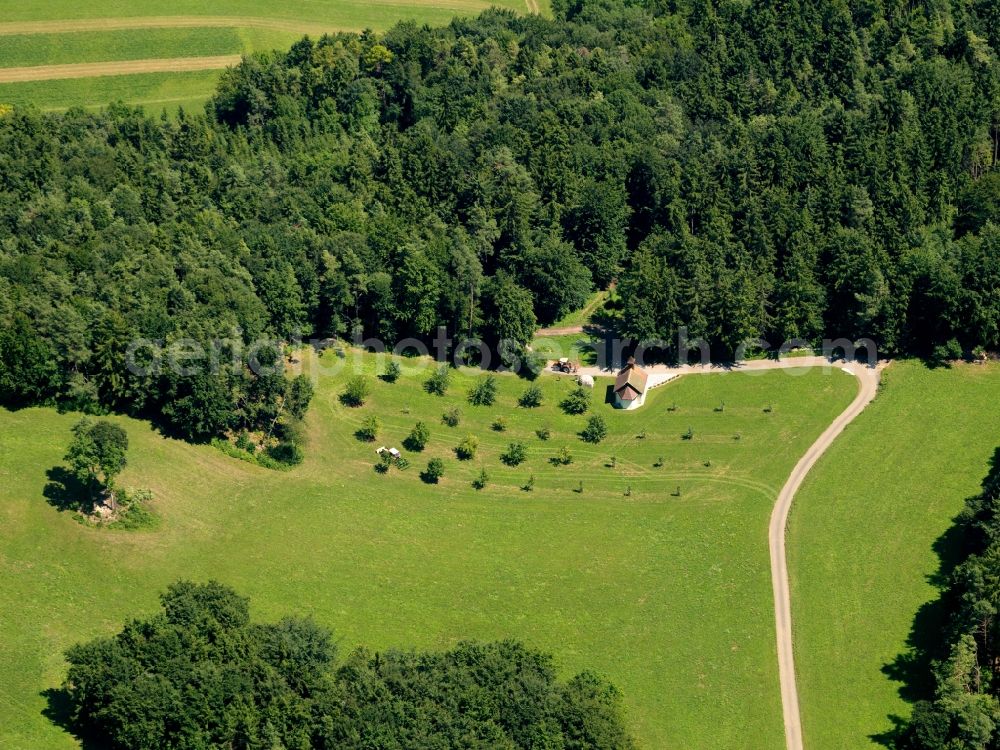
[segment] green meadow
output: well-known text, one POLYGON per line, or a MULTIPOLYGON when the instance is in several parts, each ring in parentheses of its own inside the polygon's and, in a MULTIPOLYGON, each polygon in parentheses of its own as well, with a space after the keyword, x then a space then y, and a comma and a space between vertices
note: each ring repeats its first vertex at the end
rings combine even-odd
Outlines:
POLYGON ((65 647, 113 631, 127 618, 154 612, 158 592, 176 578, 223 580, 252 598, 255 616, 266 620, 288 613, 309 614, 333 629, 343 650, 354 646, 443 648, 461 639, 517 638, 552 652, 565 673, 590 668, 609 676, 623 691, 630 723, 643 748, 775 748, 782 744, 766 528, 774 497, 796 461, 857 390, 853 378, 835 370, 689 375, 651 391, 642 410, 619 413, 603 402, 607 382, 599 381, 591 411, 606 418, 610 435, 596 446, 578 438, 587 416, 566 416, 557 406, 573 382, 550 374, 539 377, 545 400, 536 410, 516 406, 527 382, 512 375, 500 375, 497 403, 472 407, 465 397, 480 373, 458 370, 445 397, 425 393, 426 367, 391 384, 376 379, 374 356, 357 355, 372 388, 366 405, 349 409, 338 400, 356 354, 340 359, 330 350, 321 359, 303 358, 313 372, 323 369, 306 422, 307 459, 292 471, 274 472, 226 456, 216 449, 165 439, 143 422, 115 417, 131 436, 130 462, 121 484, 152 489, 156 528, 131 532, 92 528, 47 502, 49 471, 60 465, 76 415, 40 408, 0 412, 0 630, 0 746, 70 748, 76 742, 46 718, 43 691, 61 683, 65 647), (424 453, 405 452, 411 467, 379 475, 373 469, 376 447, 401 445, 417 419, 428 423, 432 435, 424 453), (418 476, 430 457, 443 458, 446 473, 438 485, 426 485, 418 476), (361 442, 353 434, 369 414, 383 422, 377 443, 361 442), (514 469, 498 459, 512 440, 526 444, 528 460, 514 469), (481 441, 475 459, 459 462, 453 448, 469 433, 481 441), (458 428, 442 425, 442 412, 457 407, 463 414, 458 428), (574 462, 558 467, 548 461, 565 445, 574 462), (484 467, 490 479, 482 491, 470 485, 484 467), (503 433, 491 428, 498 415, 508 421, 503 433), (533 491, 521 489, 534 476, 533 491))
POLYGON ((898 362, 886 369, 880 395, 834 444, 810 474, 793 504, 788 533, 788 553, 798 681, 805 743, 810 748, 835 750, 881 746, 877 739, 894 728, 891 717, 909 716, 910 706, 901 696, 901 688, 909 695, 913 685, 893 679, 883 669, 907 652, 912 630, 916 638, 936 637, 934 611, 924 606, 938 598, 930 580, 940 566, 939 554, 948 551, 943 539, 966 498, 977 493, 988 468, 987 461, 1000 442, 1000 366, 959 365, 951 369, 930 370, 915 362, 898 362))
POLYGON ((221 71, 198 71, 196 72, 158 73, 18 83, 0 83, 0 102, 22 106, 33 106, 44 111, 56 111, 74 107, 96 110, 118 101, 144 107, 151 112, 167 111, 172 114, 182 108, 188 111, 203 111, 207 96, 217 84, 221 71))

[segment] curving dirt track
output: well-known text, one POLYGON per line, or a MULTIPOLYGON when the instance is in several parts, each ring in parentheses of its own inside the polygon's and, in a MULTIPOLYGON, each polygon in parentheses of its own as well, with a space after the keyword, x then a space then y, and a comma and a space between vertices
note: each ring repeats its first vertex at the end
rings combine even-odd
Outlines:
MULTIPOLYGON (((779 361, 765 360, 745 362, 731 368, 696 365, 676 367, 657 365, 646 368, 652 379, 697 374, 708 374, 732 371, 750 372, 807 367, 836 367, 857 378, 859 382, 859 390, 853 401, 826 429, 799 460, 779 494, 772 510, 768 535, 775 619, 778 663, 786 750, 803 750, 802 728, 795 674, 790 592, 785 550, 785 533, 788 517, 794 497, 808 473, 849 423, 854 420, 877 395, 881 370, 886 363, 873 367, 858 363, 832 362, 824 357, 810 356, 783 359, 779 361)), ((614 375, 614 371, 593 367, 581 367, 579 373, 594 376, 614 375)), ((550 372, 552 363, 545 369, 550 372)))
POLYGON ((50 65, 23 67, 0 68, 0 83, 8 83, 81 78, 149 73, 198 71, 219 69, 238 64, 242 60, 240 55, 152 59, 104 62, 50 65))
POLYGON ((879 369, 858 364, 851 366, 841 365, 841 369, 859 379, 859 390, 854 400, 821 435, 796 465, 779 495, 771 516, 769 537, 781 694, 787 750, 803 750, 801 721, 795 675, 790 596, 785 551, 785 533, 788 515, 795 495, 809 471, 849 423, 855 419, 876 396, 880 378, 879 369))

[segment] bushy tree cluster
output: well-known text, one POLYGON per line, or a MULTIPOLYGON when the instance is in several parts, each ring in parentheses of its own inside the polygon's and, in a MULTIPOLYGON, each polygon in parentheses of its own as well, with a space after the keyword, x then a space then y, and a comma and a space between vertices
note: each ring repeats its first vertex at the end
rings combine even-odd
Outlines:
POLYGON ((620 693, 611 685, 587 671, 560 683, 550 657, 514 642, 464 643, 447 652, 353 652, 339 663, 331 634, 308 619, 286 618, 275 624, 250 623, 247 600, 223 585, 180 582, 171 586, 161 598, 162 612, 148 619, 129 621, 118 635, 74 647, 66 654, 70 665, 65 684, 74 730, 110 750, 168 750, 172 748, 311 748, 316 749, 452 747, 530 748, 539 747, 624 749, 634 747, 622 722, 620 693))

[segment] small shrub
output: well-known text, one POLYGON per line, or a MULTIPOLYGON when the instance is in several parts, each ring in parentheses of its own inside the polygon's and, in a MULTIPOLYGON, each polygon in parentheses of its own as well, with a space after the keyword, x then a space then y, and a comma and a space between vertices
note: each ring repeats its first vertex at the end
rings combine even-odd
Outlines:
POLYGON ((444 413, 442 420, 444 424, 450 427, 456 427, 460 424, 461 418, 461 411, 457 408, 453 408, 444 413))
POLYGON ((432 484, 437 484, 444 474, 444 462, 439 458, 434 458, 429 461, 426 470, 421 473, 420 477, 425 483, 432 484))
POLYGON ((480 379, 468 395, 468 400, 472 405, 481 406, 492 406, 496 398, 497 389, 496 376, 489 374, 480 379))
POLYGON ((288 442, 282 442, 268 449, 267 454, 271 459, 286 466, 292 466, 300 464, 303 459, 303 451, 298 445, 288 442))
POLYGON ((256 447, 246 431, 244 431, 239 433, 235 442, 235 447, 239 449, 251 453, 255 453, 256 447))
POLYGON ((506 431, 508 424, 507 419, 501 416, 496 418, 493 422, 491 426, 492 430, 498 432, 502 432, 506 431))
POLYGON ((522 485, 521 489, 526 492, 533 492, 535 484, 535 479, 534 475, 530 475, 526 483, 522 485))
POLYGON ((588 420, 587 425, 579 436, 586 442, 596 444, 600 442, 607 436, 608 430, 605 420, 601 415, 593 415, 588 420))
POLYGON ((669 412, 675 412, 678 410, 678 406, 675 401, 668 409, 669 412))
POLYGON ((422 421, 418 421, 413 428, 403 443, 405 448, 411 451, 418 452, 423 451, 430 437, 430 431, 426 424, 422 421))
POLYGON ((501 461, 508 466, 517 466, 525 461, 527 457, 526 446, 522 443, 518 442, 514 442, 509 444, 507 451, 500 456, 501 461))
POLYGON ((688 441, 692 440, 694 436, 693 428, 689 426, 686 432, 682 434, 682 439, 688 441))
POLYGON ((401 456, 394 461, 398 469, 405 470, 409 468, 410 464, 408 460, 405 457, 401 456))
POLYGON ((723 413, 725 410, 725 402, 723 401, 713 410, 718 413, 723 413))
POLYGON ((672 496, 676 497, 680 497, 681 495, 681 487, 678 485, 675 490, 672 494, 672 496))
POLYGON ((773 411, 773 404, 769 404, 768 406, 763 409, 764 413, 772 413, 773 411))
POLYGON ((424 384, 424 389, 431 394, 441 396, 445 395, 451 383, 451 374, 447 365, 441 365, 428 379, 424 384))
POLYGON ((540 440, 545 441, 549 440, 551 436, 551 430, 546 426, 536 430, 536 435, 540 440))
POLYGON ((579 481, 578 485, 573 491, 578 494, 583 494, 584 490, 584 486, 582 481, 583 480, 579 481))
POLYGON ((617 456, 615 455, 611 455, 609 461, 607 464, 608 467, 613 469, 616 468, 617 464, 617 456))
POLYGON ((395 360, 390 360, 381 376, 380 376, 383 381, 387 383, 395 383, 399 378, 401 374, 401 367, 395 360))
POLYGON ((518 400, 519 407, 528 408, 536 408, 541 406, 543 399, 543 393, 541 388, 536 384, 532 384, 522 393, 518 400))
POLYGON ((375 473, 384 474, 388 473, 392 464, 392 460, 390 454, 384 453, 379 455, 378 461, 375 463, 374 467, 375 473))
POLYGON ((591 401, 591 390, 582 386, 577 386, 560 402, 560 406, 565 413, 572 415, 579 415, 584 413, 589 409, 591 401))
POLYGON ((563 446, 559 450, 556 455, 549 460, 553 465, 562 466, 571 464, 573 460, 572 455, 567 447, 563 446))
POLYGON ((369 386, 366 378, 361 375, 350 378, 346 385, 345 389, 340 398, 341 402, 346 405, 352 407, 359 407, 364 404, 369 394, 369 386))
POLYGON ((632 494, 632 490, 631 485, 627 485, 623 495, 626 497, 630 497, 632 494))
POLYGON ((487 484, 489 480, 489 476, 485 468, 482 468, 478 476, 473 480, 472 485, 476 490, 482 490, 487 484))
POLYGON ((455 449, 456 456, 461 460, 470 460, 475 457, 478 448, 479 442, 477 437, 470 434, 465 437, 455 449))
POLYGON ((653 465, 656 468, 660 468, 664 466, 664 460, 663 456, 659 456, 656 461, 653 465))
POLYGON ((363 421, 360 428, 354 433, 358 440, 368 442, 374 442, 376 439, 381 426, 380 420, 375 415, 369 415, 363 421))
POLYGON ((643 430, 636 435, 636 439, 641 440, 645 440, 647 436, 647 431, 643 430))

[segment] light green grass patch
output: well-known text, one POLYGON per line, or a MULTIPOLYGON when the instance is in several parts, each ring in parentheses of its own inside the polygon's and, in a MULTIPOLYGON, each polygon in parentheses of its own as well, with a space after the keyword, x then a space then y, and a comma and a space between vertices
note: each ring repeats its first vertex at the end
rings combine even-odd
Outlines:
POLYGON ((262 29, 210 28, 192 28, 188 29, 148 29, 56 34, 25 34, 0 37, 0 67, 14 67, 159 58, 210 56, 245 53, 258 50, 287 48, 301 36, 293 33, 262 29))
POLYGON ((915 362, 898 362, 885 371, 881 394, 835 443, 807 479, 792 508, 788 537, 796 659, 805 742, 810 748, 835 750, 881 746, 871 738, 892 729, 891 715, 908 716, 911 707, 900 698, 899 686, 881 670, 903 652, 918 608, 938 595, 927 579, 939 569, 934 543, 950 527, 965 498, 975 494, 987 470, 987 460, 1000 443, 1000 366, 959 366, 954 369, 929 370, 915 362))
POLYGON ((217 84, 221 71, 200 71, 177 73, 156 73, 122 76, 0 84, 0 103, 37 107, 42 110, 59 110, 75 107, 98 109, 116 101, 122 101, 145 108, 149 112, 155 114, 165 110, 172 113, 182 107, 188 110, 201 109, 217 84))
MULTIPOLYGON (((429 396, 421 387, 426 374, 406 374, 393 386, 375 379, 373 357, 364 356, 372 391, 368 404, 353 410, 338 402, 347 372, 322 377, 307 420, 307 460, 290 472, 273 472, 227 457, 211 446, 194 446, 162 438, 143 423, 123 418, 132 446, 123 484, 151 488, 160 524, 155 530, 113 534, 85 527, 51 507, 43 497, 47 470, 61 463, 74 417, 43 408, 0 413, 0 650, 0 746, 70 748, 75 742, 44 718, 42 690, 60 683, 65 667, 60 653, 74 642, 116 631, 124 619, 155 611, 157 594, 175 578, 219 579, 253 598, 255 616, 272 619, 287 613, 309 614, 334 630, 341 646, 442 648, 464 638, 517 638, 553 653, 565 674, 589 667, 607 675, 624 691, 629 723, 645 748, 775 748, 782 742, 766 530, 775 494, 798 458, 855 393, 855 381, 839 372, 728 374, 685 377, 651 392, 643 409, 625 414, 595 402, 611 429, 607 441, 592 447, 577 437, 587 418, 565 416, 555 406, 572 385, 571 379, 543 375, 544 405, 522 410, 515 402, 527 384, 514 376, 500 376, 498 401, 493 407, 473 407, 464 398, 480 374, 458 371, 447 397, 429 396), (380 477, 373 470, 377 445, 399 446, 418 418, 431 425, 431 440, 424 454, 406 453, 412 467, 380 477), (528 462, 516 468, 503 467, 498 457, 514 439, 528 444, 528 462), (377 414, 384 426, 376 444, 359 442, 353 433, 368 414, 377 414), (431 456, 444 458, 447 473, 438 486, 424 485, 417 476, 431 456), (470 462, 458 462, 452 449, 469 432, 480 438, 479 455, 470 462), (441 413, 454 405, 463 410, 463 423, 453 430, 440 423, 441 413), (574 464, 555 468, 547 460, 562 444, 571 448, 574 464), (470 487, 482 466, 492 476, 485 490, 470 487), (509 421, 506 433, 489 429, 498 414, 509 421), (533 493, 520 490, 531 473, 537 478, 533 493), (550 441, 534 436, 540 426, 551 428, 550 441), (679 437, 690 425, 696 434, 690 442, 679 437)), ((321 361, 329 369, 337 360, 331 351, 321 361)))

